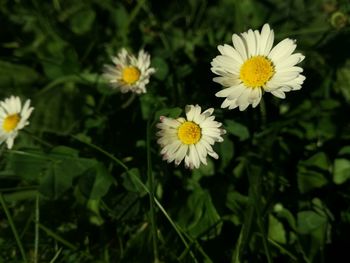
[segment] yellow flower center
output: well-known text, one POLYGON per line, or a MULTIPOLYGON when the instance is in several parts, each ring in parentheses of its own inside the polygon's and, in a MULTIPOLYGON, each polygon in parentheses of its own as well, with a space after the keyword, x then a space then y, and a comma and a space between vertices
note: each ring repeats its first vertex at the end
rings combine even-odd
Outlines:
POLYGON ((254 56, 244 62, 245 63, 241 66, 240 73, 240 78, 243 82, 245 86, 256 88, 257 87, 262 87, 271 79, 275 72, 274 70, 274 66, 271 60, 263 56, 254 56))
POLYGON ((201 136, 201 128, 195 123, 190 121, 186 121, 179 126, 177 134, 180 141, 183 143, 188 145, 197 143, 200 140, 201 136))
POLYGON ((139 80, 140 76, 140 70, 138 68, 131 66, 129 67, 125 67, 122 72, 122 81, 123 81, 128 84, 133 84, 139 80))
POLYGON ((12 114, 14 115, 10 115, 5 118, 3 124, 3 128, 6 132, 10 132, 16 128, 20 120, 20 116, 17 114, 12 114))

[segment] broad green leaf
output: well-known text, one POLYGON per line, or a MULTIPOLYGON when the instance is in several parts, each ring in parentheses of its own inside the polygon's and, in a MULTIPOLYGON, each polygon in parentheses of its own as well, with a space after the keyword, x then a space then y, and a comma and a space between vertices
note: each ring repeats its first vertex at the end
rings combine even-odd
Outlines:
POLYGON ((79 182, 80 191, 90 200, 96 200, 101 198, 106 195, 110 187, 113 182, 113 178, 108 172, 106 168, 100 163, 96 163, 96 165, 91 168, 80 177, 79 182))
POLYGON ((226 205, 233 213, 238 214, 243 213, 244 209, 246 206, 248 202, 248 197, 244 195, 233 189, 232 190, 228 192, 226 199, 226 205))
POLYGON ((166 77, 169 71, 169 68, 167 62, 163 59, 159 57, 154 57, 156 58, 152 58, 151 65, 155 68, 156 72, 154 75, 154 77, 160 80, 164 80, 166 77))
POLYGON ((287 209, 280 204, 276 204, 274 208, 274 212, 275 211, 278 218, 282 218, 286 220, 291 228, 294 230, 298 229, 297 228, 297 224, 293 214, 287 209))
POLYGON ((305 193, 312 190, 316 188, 320 188, 328 184, 328 181, 325 176, 321 173, 316 171, 308 170, 303 167, 300 167, 298 173, 298 187, 301 193, 305 193))
POLYGON ((133 168, 128 171, 129 172, 125 172, 120 176, 123 178, 123 182, 122 184, 126 190, 136 193, 137 193, 142 196, 143 196, 147 193, 146 192, 142 186, 140 184, 137 179, 138 178, 141 182, 140 172, 138 168, 133 168))
POLYGON ((104 223, 104 219, 102 217, 100 213, 100 200, 98 199, 99 200, 94 199, 90 199, 87 203, 87 206, 91 213, 89 217, 89 221, 93 224, 99 226, 103 224, 104 223))
POLYGON ((239 141, 243 141, 249 138, 250 136, 249 131, 246 126, 243 125, 235 121, 231 120, 227 120, 226 119, 224 128, 225 128, 227 132, 238 137, 241 140, 239 141))
POLYGON ((39 188, 40 193, 44 195, 46 197, 50 199, 56 199, 59 197, 72 186, 72 181, 75 176, 71 176, 73 175, 67 170, 65 171, 58 161, 51 164, 46 171, 45 176, 41 181, 39 188))
POLYGON ((221 171, 233 161, 234 151, 234 145, 232 141, 228 138, 224 138, 224 143, 220 143, 218 146, 219 150, 220 161, 220 165, 221 171))
POLYGON ((27 85, 32 83, 36 81, 37 80, 39 76, 37 72, 31 68, 23 65, 11 63, 10 62, 0 61, 0 86, 9 88, 13 86, 27 85))
POLYGON ((73 179, 81 175, 96 164, 96 161, 92 159, 79 158, 77 150, 64 146, 60 146, 53 149, 48 155, 51 159, 46 169, 44 176, 41 180, 39 188, 40 193, 41 193, 48 198, 53 199, 57 199, 72 186, 73 179))
POLYGON ((313 231, 319 228, 324 226, 325 223, 326 225, 327 219, 324 215, 321 215, 313 211, 302 211, 297 214, 297 222, 298 232, 302 234, 309 234, 313 231))
POLYGON ((346 146, 342 148, 341 149, 338 154, 339 155, 350 155, 350 146, 346 146))
POLYGON ((93 23, 95 19, 96 14, 95 14, 94 10, 90 9, 83 9, 79 11, 76 14, 71 17, 70 22, 71 28, 73 32, 79 35, 85 34, 86 33, 90 30, 93 23))
POLYGON ((350 160, 346 159, 340 158, 334 161, 333 176, 333 182, 337 184, 341 184, 348 180, 350 177, 350 160))
POLYGON ((273 240, 277 242, 282 244, 286 244, 286 232, 282 223, 272 215, 269 215, 269 220, 268 237, 273 240))
POLYGON ((26 149, 22 151, 13 151, 9 153, 6 157, 7 163, 6 169, 12 171, 17 175, 21 177, 25 181, 32 181, 37 182, 42 175, 46 166, 50 159, 45 153, 38 149, 26 149))
POLYGON ((199 238, 204 239, 204 240, 213 238, 221 232, 222 224, 220 217, 215 208, 213 204, 210 196, 208 192, 199 188, 197 188, 189 197, 187 201, 187 206, 183 208, 179 214, 180 225, 190 233, 192 237, 199 238))
POLYGON ((203 176, 211 176, 215 174, 215 169, 214 164, 212 160, 208 158, 207 161, 207 165, 202 164, 198 169, 194 169, 192 173, 194 178, 197 178, 197 180, 203 176))
POLYGON ((311 166, 316 167, 323 170, 328 170, 329 166, 329 162, 327 157, 325 153, 323 152, 318 152, 309 158, 309 159, 302 161, 302 164, 306 166, 311 166))
POLYGON ((155 113, 155 120, 158 121, 161 116, 165 116, 171 118, 178 118, 182 112, 182 109, 178 107, 174 107, 176 108, 168 108, 160 110, 155 113))
POLYGON ((337 72, 337 77, 336 82, 334 86, 335 87, 340 91, 347 102, 350 103, 350 88, 348 84, 349 82, 350 84, 350 70, 349 66, 350 64, 350 60, 347 60, 344 67, 339 68, 337 72))

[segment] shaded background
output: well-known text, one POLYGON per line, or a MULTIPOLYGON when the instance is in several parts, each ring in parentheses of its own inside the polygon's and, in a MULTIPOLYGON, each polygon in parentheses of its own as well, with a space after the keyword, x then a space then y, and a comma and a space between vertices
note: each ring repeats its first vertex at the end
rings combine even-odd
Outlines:
POLYGON ((348 255, 341 246, 348 243, 350 214, 349 196, 350 160, 350 106, 350 58, 349 1, 256 0, 186 1, 98 1, 90 0, 14 1, 0 0, 0 99, 16 94, 23 99, 29 98, 35 108, 28 127, 16 139, 14 148, 10 151, 2 145, 0 157, 0 191, 3 202, 0 208, 0 262, 25 262, 10 227, 12 222, 19 234, 27 262, 33 262, 35 251, 35 226, 39 227, 38 262, 153 262, 154 254, 149 198, 139 181, 147 185, 147 171, 152 171, 155 178, 155 193, 165 211, 156 206, 156 227, 159 260, 163 262, 267 262, 267 253, 276 262, 333 262, 348 255), (259 107, 244 111, 220 109, 221 100, 213 95, 222 88, 211 80, 215 76, 210 70, 210 62, 218 54, 217 45, 231 42, 231 34, 261 27, 268 22, 275 32, 276 42, 288 37, 297 39, 297 50, 307 56, 302 65, 306 79, 302 90, 288 93, 283 101, 266 92, 259 107), (203 109, 214 107, 217 118, 228 132, 223 143, 214 147, 221 157, 194 171, 185 170, 181 164, 178 168, 161 160, 153 129, 146 135, 146 123, 152 124, 160 114, 177 117, 186 104, 200 104, 203 109), (101 76, 103 65, 111 63, 110 55, 115 55, 123 46, 136 53, 142 48, 151 54, 152 66, 158 70, 151 78, 145 95, 121 94, 110 89, 101 76), (127 167, 128 171, 109 155, 113 155, 127 167), (9 210, 10 220, 5 213, 5 208, 9 210), (39 211, 40 220, 34 220, 39 211), (147 147, 147 136, 151 144, 147 147))

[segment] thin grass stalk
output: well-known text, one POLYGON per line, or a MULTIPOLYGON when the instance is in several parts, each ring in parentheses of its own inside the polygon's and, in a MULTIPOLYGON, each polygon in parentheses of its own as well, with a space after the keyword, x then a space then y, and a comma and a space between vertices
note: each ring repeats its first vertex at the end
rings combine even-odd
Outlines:
POLYGON ((25 251, 23 247, 22 243, 19 237, 17 230, 7 206, 2 193, 0 193, 0 201, 1 205, 3 208, 10 226, 15 238, 16 242, 21 254, 23 261, 26 263, 28 262, 26 256, 25 251))
POLYGON ((152 234, 154 259, 154 262, 158 262, 158 255, 157 236, 157 230, 155 214, 154 190, 154 178, 152 170, 151 150, 150 141, 150 132, 151 128, 150 126, 150 122, 148 122, 147 125, 146 141, 147 155, 147 174, 149 186, 150 211, 151 221, 152 234))

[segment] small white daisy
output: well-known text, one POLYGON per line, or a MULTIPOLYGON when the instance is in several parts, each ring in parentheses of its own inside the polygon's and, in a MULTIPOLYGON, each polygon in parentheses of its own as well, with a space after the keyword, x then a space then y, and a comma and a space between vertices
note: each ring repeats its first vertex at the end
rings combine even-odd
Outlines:
POLYGON ((19 130, 29 124, 28 119, 34 109, 33 107, 30 107, 30 100, 26 100, 24 106, 22 107, 21 101, 19 97, 12 96, 0 102, 0 145, 6 140, 7 148, 11 149, 19 130))
POLYGON ((191 169, 200 167, 200 163, 207 164, 206 158, 208 154, 218 160, 218 154, 213 150, 212 145, 216 142, 223 142, 221 135, 227 132, 221 128, 222 123, 215 121, 215 117, 211 116, 214 110, 213 108, 208 109, 201 113, 201 107, 197 105, 186 105, 186 119, 181 117, 176 119, 160 116, 160 122, 156 126, 161 130, 156 133, 160 137, 157 141, 162 148, 161 153, 163 156, 163 160, 167 160, 168 163, 175 161, 175 165, 179 165, 184 158, 185 160, 185 166, 191 169))
POLYGON ((126 49, 123 48, 116 57, 112 56, 112 60, 115 65, 104 65, 104 72, 103 76, 107 79, 111 86, 112 87, 118 89, 123 93, 132 92, 137 94, 146 93, 146 86, 149 82, 151 74, 155 73, 155 69, 150 66, 150 55, 142 50, 139 51, 137 59, 133 54, 129 54, 126 49))
POLYGON ((225 99, 221 106, 223 108, 233 109, 237 107, 242 111, 246 109, 250 104, 254 107, 258 105, 261 99, 263 91, 270 92, 275 96, 279 98, 285 98, 285 93, 294 90, 300 90, 305 78, 301 73, 303 69, 294 65, 301 62, 305 57, 300 53, 296 53, 292 54, 296 48, 296 41, 288 38, 284 39, 272 48, 274 40, 274 33, 266 23, 260 32, 256 30, 249 30, 239 35, 233 34, 232 38, 233 46, 227 45, 219 45, 218 49, 221 54, 214 58, 211 63, 211 67, 212 72, 218 75, 213 80, 226 88, 216 93, 216 97, 224 97, 225 99))

